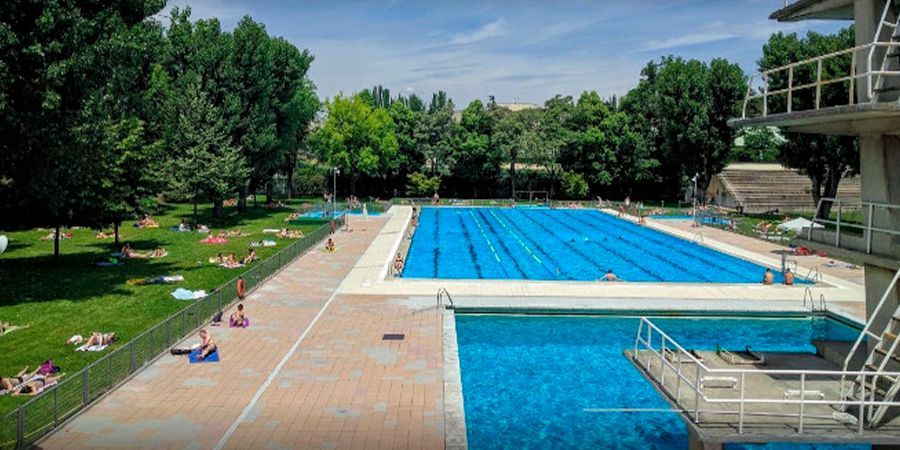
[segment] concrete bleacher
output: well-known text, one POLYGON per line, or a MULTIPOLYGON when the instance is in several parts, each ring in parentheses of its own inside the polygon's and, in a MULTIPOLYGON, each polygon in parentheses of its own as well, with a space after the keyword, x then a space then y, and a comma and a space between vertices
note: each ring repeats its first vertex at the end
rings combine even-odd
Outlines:
MULTIPOLYGON (((811 211, 816 207, 811 194, 810 179, 794 170, 785 168, 779 164, 763 163, 734 163, 729 165, 718 174, 713 177, 707 190, 707 197, 716 205, 732 209, 743 208, 743 211, 757 213, 777 210, 778 212, 811 211)), ((857 205, 860 198, 860 187, 859 176, 841 179, 837 197, 857 205)))

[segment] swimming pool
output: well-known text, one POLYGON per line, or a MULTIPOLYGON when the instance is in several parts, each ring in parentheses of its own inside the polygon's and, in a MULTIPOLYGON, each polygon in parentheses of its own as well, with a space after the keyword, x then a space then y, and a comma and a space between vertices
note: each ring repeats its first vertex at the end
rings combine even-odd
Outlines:
MULTIPOLYGON (((630 317, 572 316, 513 316, 456 314, 456 323, 459 355, 469 447, 473 449, 513 448, 562 448, 687 449, 687 429, 681 418, 671 412, 588 412, 584 410, 636 408, 670 410, 670 406, 622 353, 633 346, 638 319, 630 317)), ((759 351, 815 352, 812 339, 855 340, 859 331, 836 321, 822 318, 770 319, 703 318, 656 318, 654 322, 688 349, 714 350, 717 344, 730 348, 744 348, 747 344, 759 351)), ((830 446, 836 448, 864 449, 869 446, 830 446)), ((778 449, 799 448, 795 445, 781 445, 778 449)))
MULTIPOLYGON (((407 278, 570 280, 596 281, 609 270, 626 281, 661 282, 760 283, 765 268, 757 264, 593 210, 554 210, 539 208, 422 208, 418 226, 412 241, 403 274, 407 278)), ((781 274, 776 272, 776 282, 780 282, 781 274)))

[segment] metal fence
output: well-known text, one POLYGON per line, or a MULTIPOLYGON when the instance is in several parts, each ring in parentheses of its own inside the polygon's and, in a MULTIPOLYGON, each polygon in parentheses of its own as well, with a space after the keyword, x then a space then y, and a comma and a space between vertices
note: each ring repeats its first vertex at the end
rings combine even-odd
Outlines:
MULTIPOLYGON (((67 376, 63 381, 22 405, 16 410, 0 418, 0 449, 22 449, 30 447, 60 424, 124 382, 176 343, 213 318, 218 312, 226 309, 237 300, 235 278, 214 290, 208 296, 193 303, 126 343, 119 346, 78 372, 67 376)), ((240 275, 244 279, 246 291, 250 292, 290 262, 314 246, 328 235, 331 227, 327 223, 309 234, 247 270, 240 275)), ((343 226, 344 215, 335 220, 337 226, 343 226)))

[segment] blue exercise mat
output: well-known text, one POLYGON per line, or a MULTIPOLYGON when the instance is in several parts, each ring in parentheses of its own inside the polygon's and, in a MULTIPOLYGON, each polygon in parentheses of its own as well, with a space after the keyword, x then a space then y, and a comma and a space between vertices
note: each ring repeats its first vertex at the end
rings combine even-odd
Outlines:
POLYGON ((219 358, 218 349, 208 355, 202 360, 198 358, 201 352, 199 349, 191 352, 188 356, 189 362, 193 364, 196 363, 219 362, 219 358))

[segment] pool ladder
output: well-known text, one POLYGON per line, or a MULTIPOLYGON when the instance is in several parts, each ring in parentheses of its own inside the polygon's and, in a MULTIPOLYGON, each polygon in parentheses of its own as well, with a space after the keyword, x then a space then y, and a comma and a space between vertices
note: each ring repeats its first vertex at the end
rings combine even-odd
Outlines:
POLYGON ((803 303, 804 307, 809 307, 811 312, 821 312, 823 313, 827 311, 827 304, 825 299, 824 294, 820 294, 818 301, 817 302, 812 292, 810 287, 807 286, 804 291, 803 299, 803 303))
POLYGON ((436 296, 436 302, 438 307, 444 306, 444 297, 446 297, 448 301, 447 309, 451 309, 455 308, 454 302, 451 295, 447 289, 442 287, 438 289, 436 296))

